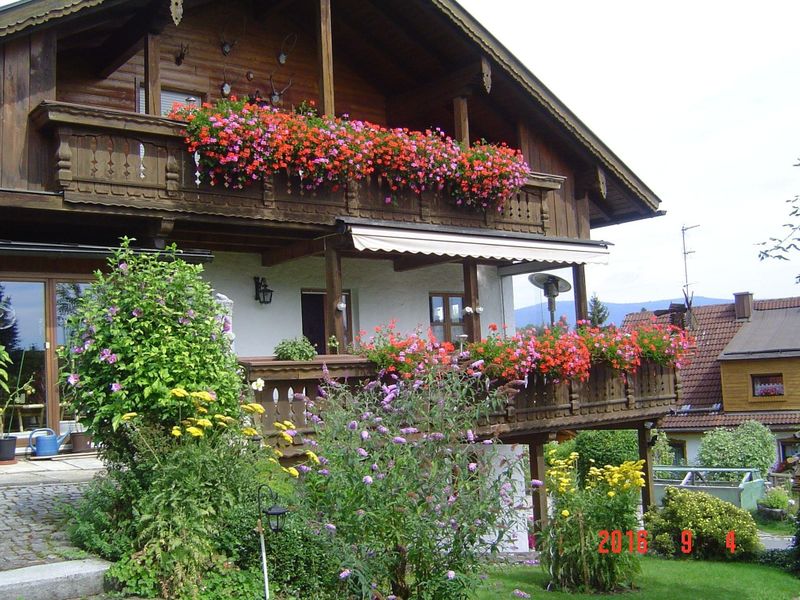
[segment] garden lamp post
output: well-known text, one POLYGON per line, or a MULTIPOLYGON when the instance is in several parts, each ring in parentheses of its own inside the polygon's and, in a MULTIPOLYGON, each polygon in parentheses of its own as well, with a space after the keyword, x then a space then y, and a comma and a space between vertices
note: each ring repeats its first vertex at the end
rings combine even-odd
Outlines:
POLYGON ((263 484, 258 487, 258 517, 257 528, 260 538, 260 543, 264 581, 264 586, 265 600, 270 600, 268 572, 266 558, 263 521, 266 519, 267 525, 273 533, 278 533, 283 529, 288 511, 288 509, 277 504, 278 496, 267 484, 263 484), (266 488, 269 495, 269 499, 271 503, 270 507, 265 507, 262 503, 262 488, 266 488))

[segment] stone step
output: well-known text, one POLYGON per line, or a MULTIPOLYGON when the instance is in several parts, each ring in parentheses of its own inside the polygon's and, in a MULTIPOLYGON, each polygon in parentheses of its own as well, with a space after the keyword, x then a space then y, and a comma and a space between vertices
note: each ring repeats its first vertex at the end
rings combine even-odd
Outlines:
POLYGON ((67 600, 95 595, 103 592, 104 575, 111 563, 98 559, 83 559, 21 568, 0 572, 0 598, 7 600, 67 600))

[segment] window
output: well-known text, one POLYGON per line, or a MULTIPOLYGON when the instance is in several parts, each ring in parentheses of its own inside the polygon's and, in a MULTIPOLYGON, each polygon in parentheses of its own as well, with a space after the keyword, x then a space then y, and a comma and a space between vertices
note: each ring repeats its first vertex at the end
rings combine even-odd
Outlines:
POLYGON ((458 342, 460 335, 464 334, 463 309, 463 294, 433 293, 430 296, 430 322, 433 335, 440 341, 458 342))
POLYGON ((687 465, 686 456, 686 441, 678 440, 669 440, 669 445, 673 452, 673 465, 678 466, 687 465))
POLYGON ((782 374, 768 374, 764 375, 752 375, 752 393, 754 397, 775 397, 784 395, 784 387, 782 374))
POLYGON ((784 461, 790 457, 795 456, 800 456, 800 441, 794 440, 789 441, 780 441, 781 456, 778 458, 783 461, 784 461))
MULTIPOLYGON (((202 94, 190 92, 173 90, 161 88, 161 101, 160 114, 163 116, 169 115, 175 102, 186 104, 191 97, 198 103, 202 102, 203 96, 202 94)), ((140 84, 138 88, 137 109, 139 113, 145 113, 145 88, 144 84, 140 84)))

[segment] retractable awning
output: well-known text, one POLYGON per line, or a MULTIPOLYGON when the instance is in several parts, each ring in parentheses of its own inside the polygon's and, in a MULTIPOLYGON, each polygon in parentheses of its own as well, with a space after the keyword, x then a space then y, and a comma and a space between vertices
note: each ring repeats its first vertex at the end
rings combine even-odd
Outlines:
POLYGON ((347 227, 356 250, 378 251, 501 260, 513 262, 527 261, 573 264, 608 264, 608 243, 588 240, 574 241, 562 239, 549 240, 544 236, 537 236, 499 232, 495 235, 486 235, 485 229, 480 235, 465 231, 448 231, 443 227, 436 231, 430 229, 389 227, 359 224, 348 222, 347 227))

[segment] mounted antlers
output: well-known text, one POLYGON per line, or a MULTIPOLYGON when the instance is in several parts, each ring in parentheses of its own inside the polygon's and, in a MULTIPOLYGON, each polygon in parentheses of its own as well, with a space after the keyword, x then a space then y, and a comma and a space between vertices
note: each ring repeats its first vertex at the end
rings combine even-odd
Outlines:
POLYGON ((275 86, 272 72, 269 76, 269 81, 272 91, 270 95, 270 102, 273 106, 277 106, 283 103, 283 96, 286 91, 291 87, 292 83, 292 76, 290 76, 289 81, 285 87, 278 91, 275 86))

